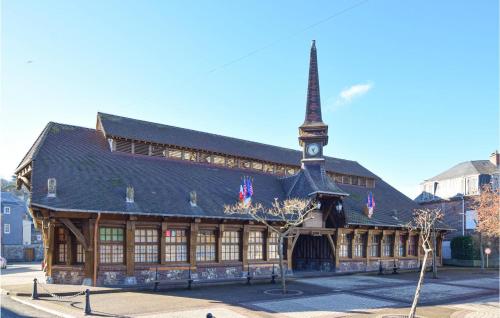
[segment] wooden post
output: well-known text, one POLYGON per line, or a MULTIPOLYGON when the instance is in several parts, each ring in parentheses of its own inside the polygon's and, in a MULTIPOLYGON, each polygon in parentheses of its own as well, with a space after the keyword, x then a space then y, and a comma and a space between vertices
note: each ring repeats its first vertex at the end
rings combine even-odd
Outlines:
POLYGON ((224 224, 219 224, 218 232, 217 247, 216 251, 217 255, 217 260, 219 263, 222 262, 222 240, 224 229, 224 224))
POLYGON ((160 264, 162 264, 162 265, 166 263, 165 259, 166 247, 165 238, 165 234, 168 228, 168 226, 167 222, 163 222, 161 223, 160 248, 160 264))
POLYGON ((73 255, 73 242, 72 238, 71 233, 66 227, 64 230, 65 237, 66 239, 66 265, 72 265, 73 261, 72 259, 73 255))
POLYGON ((94 262, 94 255, 93 251, 94 243, 94 233, 95 219, 90 219, 85 221, 83 225, 83 232, 84 236, 88 239, 89 245, 88 249, 84 251, 85 255, 85 260, 84 264, 85 272, 85 278, 92 279, 94 262))
POLYGON ((397 229, 394 233, 394 243, 393 248, 394 248, 393 252, 394 258, 400 257, 399 256, 399 239, 400 231, 398 230, 397 229))
POLYGON ((198 228, 198 224, 196 223, 191 223, 190 226, 190 240, 189 251, 190 249, 189 255, 189 259, 190 265, 192 269, 196 268, 196 248, 197 240, 198 228))
POLYGON ((342 228, 338 228, 337 231, 335 243, 336 243, 336 249, 335 254, 336 252, 335 259, 335 268, 338 269, 340 264, 339 254, 340 242, 341 235, 343 231, 343 229, 342 228))
POLYGON ((372 238, 373 234, 372 230, 369 229, 366 235, 366 249, 365 253, 366 257, 366 262, 367 266, 369 265, 371 250, 372 238))
POLYGON ((134 276, 135 264, 135 221, 133 221, 127 220, 126 225, 126 275, 129 276, 134 276))
POLYGON ((270 229, 268 228, 266 229, 265 246, 265 251, 262 253, 264 253, 263 258, 265 261, 269 261, 269 244, 271 233, 272 233, 270 229))
POLYGON ((351 259, 354 259, 355 257, 354 253, 355 251, 355 238, 358 233, 358 231, 356 228, 355 230, 351 232, 351 259))
POLYGON ((47 268, 46 272, 48 277, 52 277, 53 256, 54 254, 54 236, 55 226, 54 221, 49 219, 48 223, 47 236, 47 261, 46 268, 47 268))
POLYGON ((248 224, 244 224, 243 231, 243 235, 242 254, 242 258, 243 268, 246 269, 248 264, 248 250, 249 230, 249 226, 248 224))
POLYGON ((405 256, 408 257, 409 255, 409 248, 410 234, 408 231, 405 235, 405 256))

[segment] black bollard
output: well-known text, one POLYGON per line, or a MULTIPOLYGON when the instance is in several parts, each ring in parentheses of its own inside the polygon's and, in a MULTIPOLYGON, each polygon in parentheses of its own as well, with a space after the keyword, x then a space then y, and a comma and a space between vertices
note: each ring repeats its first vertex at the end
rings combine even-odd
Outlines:
POLYGON ((382 262, 383 261, 379 260, 379 270, 378 275, 383 275, 383 269, 382 262))
POLYGON ((90 290, 88 289, 86 289, 85 294, 85 309, 84 311, 85 315, 89 315, 91 314, 90 299, 90 290))
POLYGON ((37 291, 37 280, 38 279, 34 278, 33 282, 32 299, 34 300, 39 299, 39 297, 37 291))
POLYGON ((217 318, 210 313, 207 313, 206 318, 217 318))
POLYGON ((159 283, 158 278, 158 267, 156 267, 155 276, 154 290, 155 292, 158 291, 158 287, 159 283))
POLYGON ((275 279, 276 277, 275 270, 275 266, 273 263, 272 274, 272 278, 271 283, 274 284, 276 283, 275 279))
POLYGON ((250 282, 251 280, 250 265, 248 265, 247 280, 247 285, 249 285, 252 283, 250 282))
POLYGON ((193 279, 192 276, 191 272, 191 268, 189 268, 188 277, 188 289, 191 290, 192 288, 193 279))

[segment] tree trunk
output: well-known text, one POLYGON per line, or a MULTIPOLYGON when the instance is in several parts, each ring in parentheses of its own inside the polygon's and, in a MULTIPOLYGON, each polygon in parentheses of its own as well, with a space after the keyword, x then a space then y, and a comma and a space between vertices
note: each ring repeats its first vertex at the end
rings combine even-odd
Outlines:
POLYGON ((416 313, 416 309, 418 302, 420 294, 420 292, 423 282, 425 274, 426 266, 429 250, 425 249, 424 250, 424 256, 419 278, 415 292, 414 298, 410 311, 408 318, 414 318, 416 313))
POLYGON ((282 286, 283 294, 286 294, 287 293, 286 286, 285 271, 284 266, 284 260, 283 249, 284 239, 283 235, 280 234, 279 239, 279 264, 280 270, 281 282, 282 286))

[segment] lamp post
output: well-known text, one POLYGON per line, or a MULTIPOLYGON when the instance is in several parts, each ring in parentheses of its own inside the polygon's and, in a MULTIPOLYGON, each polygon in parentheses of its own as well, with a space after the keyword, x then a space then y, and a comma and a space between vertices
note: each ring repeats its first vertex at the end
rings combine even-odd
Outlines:
POLYGON ((341 201, 339 200, 337 203, 335 208, 336 208, 337 213, 340 213, 342 210, 343 206, 341 201))

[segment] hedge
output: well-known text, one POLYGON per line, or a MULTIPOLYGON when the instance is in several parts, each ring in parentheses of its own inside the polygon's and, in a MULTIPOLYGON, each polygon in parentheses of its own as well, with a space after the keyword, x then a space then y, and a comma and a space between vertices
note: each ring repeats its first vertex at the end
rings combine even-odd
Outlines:
POLYGON ((477 239, 471 236, 460 236, 452 239, 451 244, 451 250, 452 258, 456 259, 467 260, 480 260, 480 254, 479 243, 477 239))

